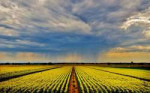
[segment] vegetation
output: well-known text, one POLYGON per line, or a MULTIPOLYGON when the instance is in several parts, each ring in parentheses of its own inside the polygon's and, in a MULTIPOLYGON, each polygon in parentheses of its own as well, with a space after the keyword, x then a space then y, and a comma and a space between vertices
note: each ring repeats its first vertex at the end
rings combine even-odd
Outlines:
MULTIPOLYGON (((92 69, 95 67, 91 68, 83 66, 78 66, 75 68, 78 81, 79 82, 80 90, 83 93, 93 93, 91 92, 98 93, 104 93, 102 92, 107 93, 114 92, 114 93, 118 92, 125 93, 130 93, 135 92, 142 93, 142 92, 146 93, 150 92, 150 82, 137 79, 125 76, 120 75, 107 72, 105 72, 100 70, 92 69)), ((97 68, 96 66, 95 68, 97 68)))
POLYGON ((13 79, 6 81, 0 83, 0 91, 5 93, 5 92, 10 93, 45 93, 54 92, 58 92, 62 93, 63 92, 67 92, 68 90, 69 82, 72 68, 70 67, 61 67, 63 68, 59 68, 46 71, 38 73, 32 74, 25 76, 13 79))
POLYGON ((19 77, 25 75, 31 74, 34 73, 48 70, 59 67, 60 66, 30 66, 32 65, 26 66, 13 66, 7 65, 5 66, 1 66, 0 71, 0 81, 4 81, 9 79, 19 77))
POLYGON ((149 70, 134 69, 124 68, 120 68, 104 67, 85 65, 75 65, 69 66, 65 65, 64 67, 62 64, 60 68, 60 65, 29 65, 13 65, 6 66, 8 65, 2 65, 0 69, 0 77, 8 77, 9 79, 0 82, 0 93, 67 93, 71 93, 73 91, 77 91, 73 93, 150 93, 150 81, 147 81, 150 79, 149 76, 149 70), (20 75, 19 77, 14 77, 17 76, 20 75), (10 78, 13 77, 15 78, 10 78))
POLYGON ((124 75, 133 76, 139 78, 141 78, 146 79, 150 81, 150 70, 138 69, 124 68, 119 68, 105 67, 99 67, 93 66, 95 67, 89 66, 89 68, 91 68, 104 71, 112 72, 124 75))

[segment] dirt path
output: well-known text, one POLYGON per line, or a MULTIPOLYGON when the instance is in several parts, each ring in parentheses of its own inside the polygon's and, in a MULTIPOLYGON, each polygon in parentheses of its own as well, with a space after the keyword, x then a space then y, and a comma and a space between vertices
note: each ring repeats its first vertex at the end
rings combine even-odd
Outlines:
POLYGON ((79 93, 79 89, 77 81, 75 74, 75 70, 73 66, 72 68, 72 71, 69 85, 69 93, 79 93))

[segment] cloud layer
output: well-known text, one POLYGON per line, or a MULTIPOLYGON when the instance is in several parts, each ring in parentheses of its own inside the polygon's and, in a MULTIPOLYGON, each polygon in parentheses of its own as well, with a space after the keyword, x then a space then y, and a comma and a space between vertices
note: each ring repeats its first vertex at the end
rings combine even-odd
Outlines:
MULTIPOLYGON (((10 0, 0 0, 0 50, 2 54, 5 52, 5 56, 9 57, 9 53, 16 55, 19 53, 31 53, 39 55, 49 56, 50 58, 57 57, 53 60, 58 59, 62 60, 62 56, 66 55, 74 55, 75 60, 90 61, 96 61, 98 56, 103 55, 103 53, 108 52, 112 49, 120 47, 119 48, 125 51, 131 52, 135 51, 140 52, 149 52, 149 49, 135 48, 141 46, 145 48, 150 45, 150 11, 150 0, 133 0, 135 1, 127 0, 75 0, 77 1, 71 0, 10 0), (81 59, 78 55, 83 56, 81 59), (85 59, 90 58, 87 60, 85 59)), ((66 57, 63 57, 64 62, 66 57)), ((26 59, 25 57, 21 59, 26 59)))

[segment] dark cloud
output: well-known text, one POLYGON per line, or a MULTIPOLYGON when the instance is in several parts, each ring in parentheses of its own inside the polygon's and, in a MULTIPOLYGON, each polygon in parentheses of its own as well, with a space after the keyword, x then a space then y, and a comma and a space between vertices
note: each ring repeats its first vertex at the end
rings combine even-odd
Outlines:
POLYGON ((60 0, 16 0, 5 0, 0 3, 0 51, 19 52, 32 52, 56 54, 66 54, 70 52, 85 55, 97 55, 97 54, 111 49, 120 46, 130 46, 138 44, 144 45, 145 44, 149 44, 149 25, 141 24, 134 24, 126 28, 129 29, 122 29, 121 26, 127 23, 127 26, 130 18, 139 14, 138 18, 143 17, 149 17, 144 14, 149 14, 148 9, 150 5, 150 0, 133 0, 135 1, 127 0, 60 0), (140 13, 144 15, 140 15, 140 13))

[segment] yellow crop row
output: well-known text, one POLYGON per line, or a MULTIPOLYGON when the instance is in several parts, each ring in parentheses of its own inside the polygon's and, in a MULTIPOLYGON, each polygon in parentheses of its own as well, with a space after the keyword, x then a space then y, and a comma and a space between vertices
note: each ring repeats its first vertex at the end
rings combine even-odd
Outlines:
POLYGON ((46 71, 33 74, 32 74, 25 76, 17 78, 2 82, 0 82, 0 91, 9 93, 39 93, 60 92, 60 93, 62 92, 66 92, 68 91, 69 81, 71 73, 72 67, 69 66, 67 67, 68 66, 59 68, 46 71))
MULTIPOLYGON (((122 74, 127 75, 133 76, 141 78, 150 79, 150 70, 137 69, 125 68, 120 68, 106 67, 100 67, 94 66, 94 68, 97 69, 104 70, 108 71, 122 74)), ((89 66, 91 69, 93 66, 89 66)))
POLYGON ((27 70, 38 69, 43 68, 50 67, 52 66, 40 65, 0 65, 0 75, 3 74, 14 72, 27 70))
POLYGON ((2 68, 1 72, 0 73, 4 73, 2 74, 0 74, 0 81, 3 81, 13 78, 25 75, 38 72, 43 71, 50 70, 48 69, 53 69, 61 66, 41 66, 43 65, 39 66, 30 66, 24 65, 26 66, 17 66, 15 69, 15 66, 11 66, 13 67, 9 66, 7 67, 9 68, 6 68, 7 66, 2 66, 1 70, 2 68), (3 67, 5 69, 2 69, 3 67), (18 71, 17 69, 18 67, 18 71), (5 71, 7 72, 4 72, 5 71))
MULTIPOLYGON (((125 74, 121 71, 119 72, 118 68, 111 68, 107 67, 107 69, 105 67, 87 66, 75 66, 75 71, 77 79, 81 93, 114 93, 118 92, 125 93, 150 93, 150 82, 134 78, 126 76, 120 75, 113 73, 109 73, 111 72, 115 72, 125 74), (109 69, 110 72, 104 72, 108 69, 109 69)), ((69 84, 72 68, 71 66, 66 66, 58 68, 32 74, 12 79, 6 81, 0 82, 0 92, 5 93, 64 93, 68 92, 69 84)), ((136 74, 134 72, 133 75, 135 76, 138 73, 143 73, 138 71, 142 71, 138 69, 136 74)), ((136 71, 134 68, 132 72, 136 71)), ((142 70, 144 71, 146 71, 147 70, 142 70)))
MULTIPOLYGON (((150 82, 137 79, 125 76, 115 74, 94 69, 90 68, 81 66, 76 66, 75 69, 77 78, 79 83, 80 89, 82 93, 110 93, 114 92, 114 93, 118 92, 125 93, 130 93, 134 92, 139 93, 144 93, 142 92, 146 93, 150 92, 150 82)), ((94 66, 92 67, 94 68, 94 66)))

